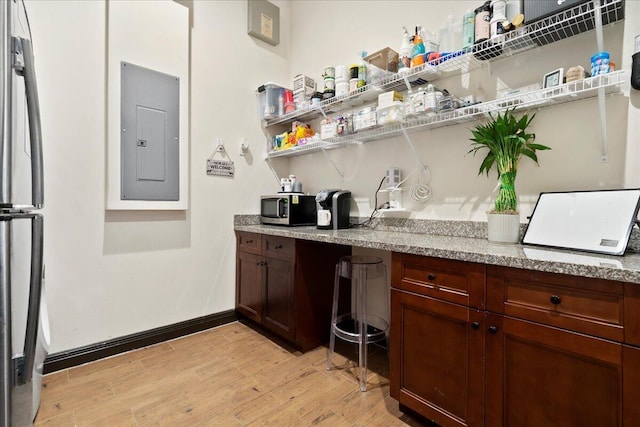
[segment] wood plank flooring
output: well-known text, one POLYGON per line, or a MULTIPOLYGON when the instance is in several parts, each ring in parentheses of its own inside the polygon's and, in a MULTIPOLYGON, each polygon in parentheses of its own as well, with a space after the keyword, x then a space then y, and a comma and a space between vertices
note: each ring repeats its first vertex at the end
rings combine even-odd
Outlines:
POLYGON ((396 401, 389 397, 388 360, 384 351, 371 347, 369 362, 368 391, 363 393, 357 386, 356 349, 344 343, 339 352, 334 358, 334 369, 326 371, 326 346, 303 354, 277 344, 243 323, 236 322, 182 338, 46 375, 44 379, 41 404, 35 426, 261 426, 421 426, 420 422, 400 412, 396 401))

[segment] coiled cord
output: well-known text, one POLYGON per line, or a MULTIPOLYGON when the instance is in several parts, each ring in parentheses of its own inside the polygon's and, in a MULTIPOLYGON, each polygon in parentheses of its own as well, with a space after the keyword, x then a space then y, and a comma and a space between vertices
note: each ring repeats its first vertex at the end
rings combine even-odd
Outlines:
POLYGON ((420 173, 417 184, 410 188, 410 195, 413 200, 420 203, 426 203, 430 198, 432 194, 432 191, 428 184, 430 181, 431 176, 428 167, 425 166, 420 173), (425 182, 422 180, 426 176, 425 182))

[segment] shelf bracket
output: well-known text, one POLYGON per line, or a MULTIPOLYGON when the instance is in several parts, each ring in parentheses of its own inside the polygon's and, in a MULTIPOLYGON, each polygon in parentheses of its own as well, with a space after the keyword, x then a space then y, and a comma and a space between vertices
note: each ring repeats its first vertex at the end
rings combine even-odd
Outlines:
POLYGON ((322 147, 321 150, 327 159, 331 164, 334 168, 339 176, 343 179, 344 179, 344 175, 333 161, 326 151, 325 147, 322 147))
POLYGON ((403 78, 403 80, 406 86, 408 92, 411 93, 412 89, 408 79, 408 76, 405 75, 403 78))
MULTIPOLYGON (((608 162, 608 154, 606 137, 607 133, 606 107, 605 94, 605 87, 598 87, 598 100, 600 120, 601 159, 601 162, 608 162)), ((593 3, 594 10, 595 30, 597 46, 599 52, 604 51, 603 31, 602 18, 601 0, 594 0, 593 3)))
POLYGON ((280 178, 274 168, 271 161, 271 158, 267 157, 266 158, 267 163, 271 170, 277 182, 278 188, 280 187, 280 178))
POLYGON ((403 127, 402 132, 403 134, 410 147, 412 150, 416 160, 421 169, 421 172, 423 172, 428 169, 427 168, 422 161, 421 161, 413 143, 406 130, 403 127))

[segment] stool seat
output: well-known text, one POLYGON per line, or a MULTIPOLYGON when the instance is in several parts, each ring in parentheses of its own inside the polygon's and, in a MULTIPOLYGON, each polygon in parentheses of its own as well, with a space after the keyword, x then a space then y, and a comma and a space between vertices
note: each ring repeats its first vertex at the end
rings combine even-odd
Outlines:
POLYGON ((345 341, 358 344, 359 350, 360 390, 366 391, 367 384, 366 380, 367 372, 367 344, 384 341, 389 328, 388 321, 379 316, 367 314, 367 289, 374 280, 382 279, 385 309, 388 318, 389 311, 386 267, 380 257, 355 255, 340 258, 336 266, 334 286, 334 296, 333 300, 329 349, 327 359, 327 370, 331 369, 336 337, 345 341), (349 313, 338 315, 338 309, 341 278, 351 279, 354 297, 354 310, 349 309, 349 313))

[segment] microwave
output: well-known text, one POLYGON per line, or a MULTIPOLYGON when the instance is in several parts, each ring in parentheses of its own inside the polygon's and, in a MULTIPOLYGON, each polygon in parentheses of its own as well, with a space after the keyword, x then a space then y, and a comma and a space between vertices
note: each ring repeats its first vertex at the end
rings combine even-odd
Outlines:
POLYGON ((315 225, 317 219, 315 195, 306 195, 294 193, 282 193, 275 195, 261 196, 261 223, 266 224, 292 226, 315 225))

